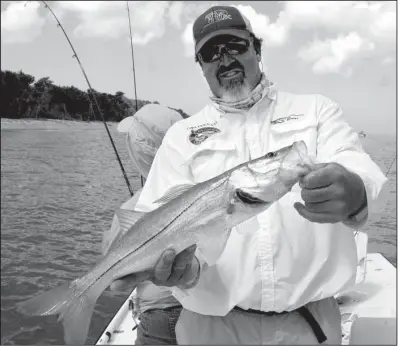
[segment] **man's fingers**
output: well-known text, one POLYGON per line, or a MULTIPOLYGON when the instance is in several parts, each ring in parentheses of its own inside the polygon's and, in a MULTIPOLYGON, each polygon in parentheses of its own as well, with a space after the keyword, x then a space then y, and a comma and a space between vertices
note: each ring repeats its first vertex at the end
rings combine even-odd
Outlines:
POLYGON ((301 188, 305 188, 310 189, 320 188, 328 186, 333 183, 333 170, 331 170, 329 164, 317 164, 313 170, 302 178, 299 184, 301 188))
POLYGON ((327 201, 318 203, 305 203, 305 209, 310 212, 313 213, 337 214, 341 215, 345 214, 345 205, 342 201, 336 200, 331 200, 327 201))
POLYGON ((298 213, 303 217, 312 222, 317 223, 335 223, 339 222, 341 218, 339 215, 326 213, 315 213, 308 211, 304 205, 300 203, 295 203, 294 206, 298 213))
POLYGON ((303 188, 301 192, 301 196, 304 202, 309 203, 314 203, 325 202, 340 197, 342 194, 341 188, 335 184, 331 184, 331 185, 325 187, 310 189, 312 188, 303 188))
POLYGON ((183 269, 185 268, 187 264, 191 263, 196 250, 196 245, 192 245, 177 255, 174 261, 174 266, 172 266, 176 269, 183 269))
POLYGON ((182 276, 181 276, 180 280, 183 284, 181 285, 180 283, 180 286, 184 287, 184 284, 191 282, 198 274, 199 268, 200 270, 200 265, 198 260, 196 256, 194 255, 191 263, 187 265, 186 269, 182 276))
POLYGON ((184 274, 186 270, 190 269, 190 264, 192 263, 193 259, 196 249, 196 245, 191 246, 180 253, 175 257, 173 266, 171 274, 169 278, 170 284, 173 285, 179 281, 184 274))
POLYGON ((161 283, 167 281, 170 275, 172 270, 172 266, 175 258, 175 252, 173 249, 169 249, 164 251, 159 260, 155 266, 153 276, 153 282, 156 283, 161 283))

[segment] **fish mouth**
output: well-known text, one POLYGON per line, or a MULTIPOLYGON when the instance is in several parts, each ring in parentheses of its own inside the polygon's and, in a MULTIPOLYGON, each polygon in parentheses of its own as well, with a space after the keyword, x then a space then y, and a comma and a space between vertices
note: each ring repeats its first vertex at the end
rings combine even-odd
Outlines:
POLYGON ((252 204, 250 205, 257 204, 263 204, 267 202, 260 199, 259 199, 240 189, 237 189, 236 191, 236 195, 243 203, 248 204, 252 204))

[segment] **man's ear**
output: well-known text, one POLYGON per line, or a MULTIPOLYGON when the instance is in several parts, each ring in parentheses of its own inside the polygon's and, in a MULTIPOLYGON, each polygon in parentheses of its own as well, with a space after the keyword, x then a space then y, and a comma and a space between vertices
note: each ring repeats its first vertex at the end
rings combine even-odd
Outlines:
POLYGON ((257 54, 257 59, 260 63, 261 59, 261 54, 257 54))

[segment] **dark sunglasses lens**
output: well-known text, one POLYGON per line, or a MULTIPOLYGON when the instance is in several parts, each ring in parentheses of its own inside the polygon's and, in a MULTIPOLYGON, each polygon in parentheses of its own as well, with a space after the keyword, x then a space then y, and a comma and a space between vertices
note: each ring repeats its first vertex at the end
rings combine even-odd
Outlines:
POLYGON ((199 53, 203 61, 207 63, 212 62, 218 59, 220 55, 218 46, 209 45, 205 45, 200 51, 199 53))
POLYGON ((246 52, 249 46, 248 42, 243 40, 242 41, 230 42, 227 43, 226 48, 229 54, 233 55, 242 54, 246 52))
POLYGON ((213 62, 217 60, 221 57, 221 52, 225 49, 229 55, 235 55, 242 54, 247 51, 250 44, 249 41, 243 40, 232 40, 223 45, 226 48, 221 48, 220 45, 214 45, 210 44, 204 45, 198 54, 199 54, 204 62, 208 63, 213 62))

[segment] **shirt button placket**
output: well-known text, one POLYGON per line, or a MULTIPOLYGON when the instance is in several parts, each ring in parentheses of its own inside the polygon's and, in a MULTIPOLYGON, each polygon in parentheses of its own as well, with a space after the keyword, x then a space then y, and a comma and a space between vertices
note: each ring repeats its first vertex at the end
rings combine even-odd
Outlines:
POLYGON ((246 141, 247 141, 250 152, 251 159, 258 158, 261 154, 260 150, 261 146, 259 135, 259 130, 256 117, 255 114, 253 114, 249 113, 247 117, 246 123, 245 126, 245 133, 246 141))
POLYGON ((266 311, 273 311, 275 303, 274 290, 273 249, 272 239, 268 223, 264 219, 265 215, 261 215, 258 217, 261 230, 259 238, 259 250, 260 272, 262 285, 261 300, 261 310, 266 311))

